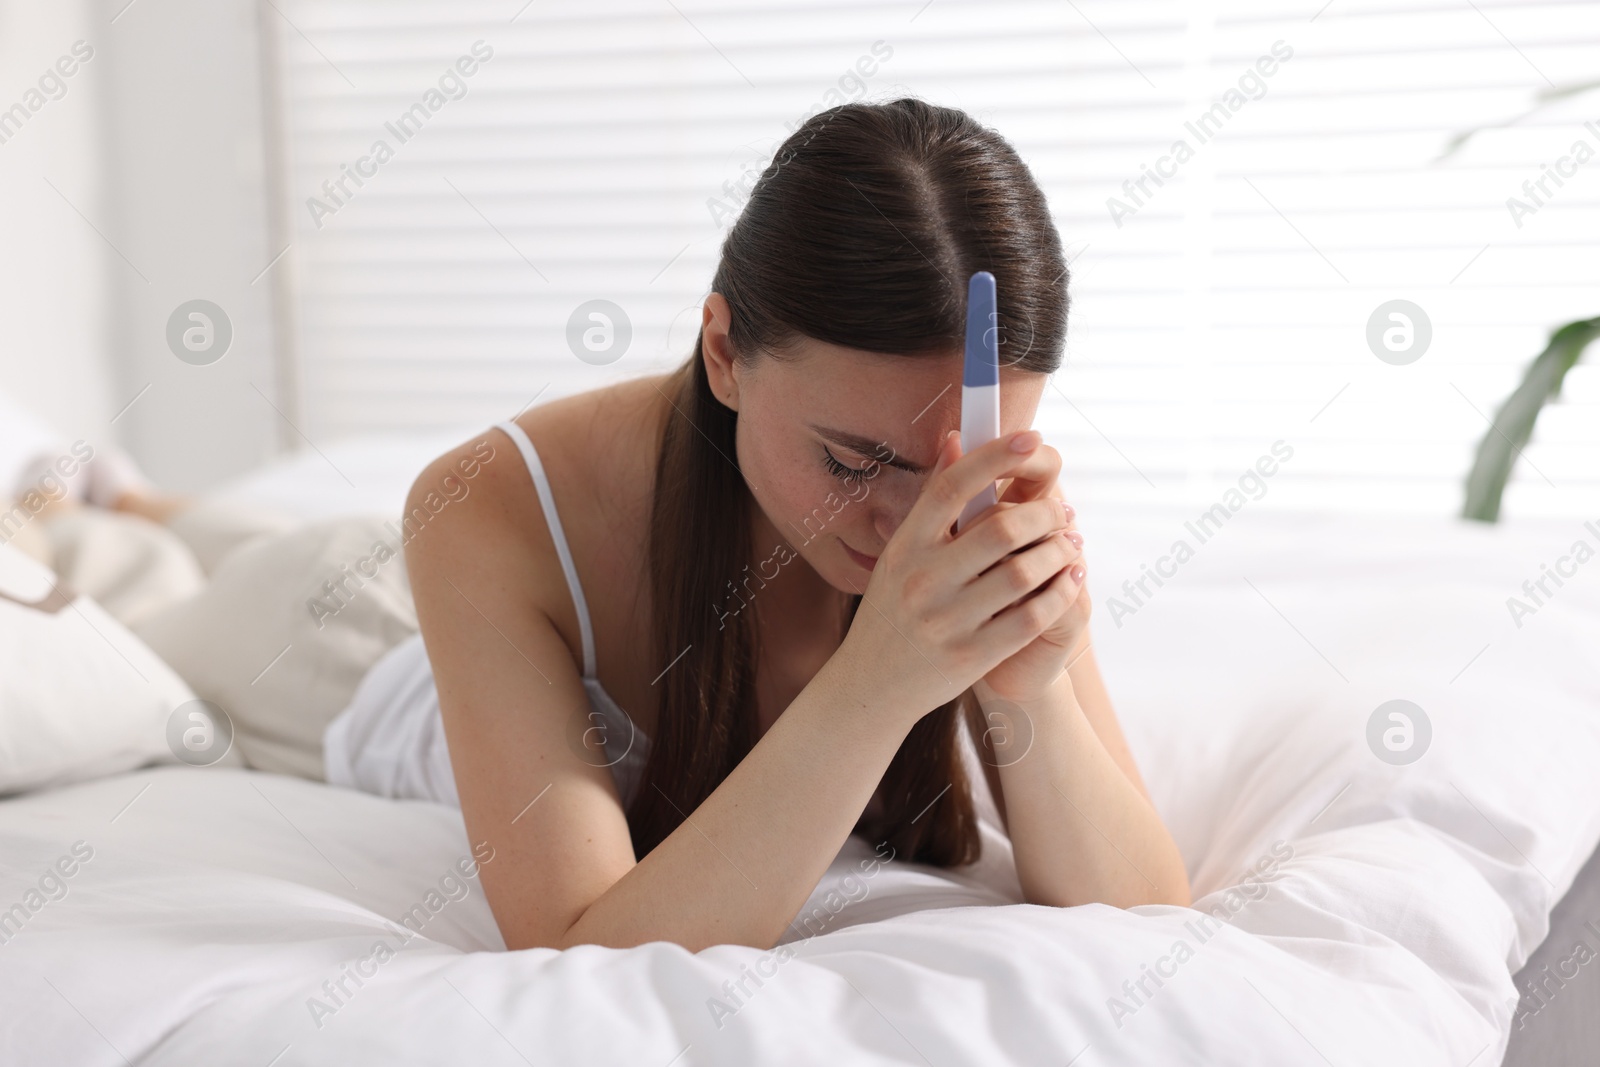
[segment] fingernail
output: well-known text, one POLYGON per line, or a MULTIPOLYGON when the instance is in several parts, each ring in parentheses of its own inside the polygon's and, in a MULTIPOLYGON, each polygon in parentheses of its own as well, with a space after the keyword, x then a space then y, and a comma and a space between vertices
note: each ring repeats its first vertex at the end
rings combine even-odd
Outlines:
POLYGON ((1086 572, 1084 567, 1080 565, 1076 565, 1071 569, 1070 573, 1075 583, 1082 584, 1086 572))
POLYGON ((1068 531, 1066 535, 1068 540, 1076 547, 1081 548, 1084 542, 1082 535, 1076 531, 1068 531))
POLYGON ((1070 522, 1074 514, 1074 510, 1071 505, 1057 497, 1057 502, 1061 512, 1064 524, 1070 522))
POLYGON ((1019 433, 1013 437, 1010 448, 1014 451, 1024 453, 1031 451, 1037 447, 1041 441, 1041 436, 1037 431, 1030 430, 1019 433))

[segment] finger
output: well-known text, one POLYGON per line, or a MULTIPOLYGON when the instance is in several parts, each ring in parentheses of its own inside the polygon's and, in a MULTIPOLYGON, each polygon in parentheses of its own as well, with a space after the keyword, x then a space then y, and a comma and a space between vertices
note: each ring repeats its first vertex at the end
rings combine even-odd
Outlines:
POLYGON ((1080 562, 1065 568, 1037 592, 995 615, 979 632, 981 639, 990 650, 1006 650, 1003 655, 1010 655, 1037 638, 1059 619, 1076 600, 1082 587, 1082 580, 1073 574, 1084 574, 1084 565, 1080 562))
POLYGON ((976 609, 982 612, 984 618, 989 618, 1010 607, 1053 580, 1081 559, 1081 549, 1062 535, 1054 535, 1001 561, 978 577, 969 587, 967 594, 976 609))
MULTIPOLYGON (((1035 499, 1041 499, 1052 498, 1058 500, 1065 509, 1068 520, 1067 529, 1075 531, 1077 514, 1073 505, 1065 500, 1060 491, 1052 491, 1035 499)), ((1008 505, 1014 505, 1027 502, 1023 500, 1007 500, 1003 492, 994 509, 988 509, 974 516, 966 529, 970 529, 977 524, 993 510, 997 510, 1008 505)))
MULTIPOLYGON (((951 430, 940 440, 933 464, 929 471, 928 479, 930 483, 939 476, 961 457, 959 431, 951 430)), ((912 536, 919 532, 922 528, 912 523, 911 516, 917 514, 915 500, 912 509, 897 529, 894 536, 896 539, 912 536)), ((925 484, 919 497, 926 494, 927 488, 925 484)))
POLYGON ((948 534, 966 504, 987 486, 1019 468, 1042 441, 1037 431, 1028 430, 994 439, 967 454, 948 462, 942 450, 935 468, 902 525, 910 528, 908 534, 927 543, 948 534))
POLYGON ((1000 494, 1000 499, 1018 502, 1039 498, 1056 491, 1062 462, 1060 452, 1052 446, 1042 445, 1026 458, 1026 462, 1013 472, 1000 494))
POLYGON ((969 581, 1002 564, 1006 557, 1068 528, 1069 524, 1062 501, 1053 496, 1017 504, 1001 504, 984 512, 979 518, 962 530, 949 550, 951 572, 964 581, 969 581))
POLYGON ((930 477, 939 473, 950 466, 961 455, 959 431, 950 430, 941 441, 935 463, 930 473, 930 477))
MULTIPOLYGON (((959 431, 950 430, 941 441, 934 465, 930 470, 929 479, 930 483, 962 456, 959 431)), ((915 513, 916 501, 913 501, 913 512, 909 512, 907 520, 902 522, 901 529, 911 526, 906 532, 907 537, 921 532, 921 527, 909 524, 910 515, 915 513)), ((923 493, 927 492, 924 486, 923 493)), ((898 530, 896 536, 900 536, 898 530)))

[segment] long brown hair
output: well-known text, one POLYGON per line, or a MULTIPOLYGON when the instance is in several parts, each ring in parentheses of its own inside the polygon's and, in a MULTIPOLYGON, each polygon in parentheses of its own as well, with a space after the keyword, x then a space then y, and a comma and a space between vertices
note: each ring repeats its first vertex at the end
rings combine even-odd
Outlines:
MULTIPOLYGON (((730 308, 729 346, 740 361, 779 357, 799 337, 908 357, 959 351, 964 343, 966 280, 979 269, 997 277, 1001 364, 1047 374, 1060 366, 1068 311, 1066 263, 1043 195, 1025 164, 1003 138, 962 112, 907 98, 881 104, 849 103, 812 116, 787 139, 754 186, 745 209, 725 239, 711 290, 724 295, 730 308)), ((635 850, 641 858, 670 834, 732 771, 757 741, 756 677, 759 649, 752 611, 718 619, 721 593, 752 562, 752 498, 735 461, 736 414, 712 394, 698 338, 692 355, 662 389, 676 409, 665 421, 654 486, 650 559, 656 662, 673 665, 661 679, 653 747, 628 815, 635 850)), ((918 720, 882 778, 883 818, 857 828, 889 843, 899 858, 946 866, 976 861, 980 841, 970 789, 957 745, 969 690, 918 720)), ((847 602, 850 619, 860 604, 858 595, 847 602)))

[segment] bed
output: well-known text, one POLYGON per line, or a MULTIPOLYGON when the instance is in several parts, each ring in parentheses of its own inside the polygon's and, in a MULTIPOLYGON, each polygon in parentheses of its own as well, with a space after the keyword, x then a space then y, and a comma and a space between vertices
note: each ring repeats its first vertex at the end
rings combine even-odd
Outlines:
MULTIPOLYGON (((1517 619, 1507 604, 1580 538, 1600 546, 1600 533, 1573 519, 1475 526, 1451 520, 1275 515, 1247 503, 1201 544, 1188 527, 1202 507, 1084 513, 1097 654, 1141 771, 1189 866, 1194 906, 1046 908, 1018 904, 1004 839, 989 833, 979 867, 950 873, 885 859, 852 837, 775 951, 722 946, 694 954, 672 945, 505 952, 475 874, 492 856, 475 855, 457 811, 249 769, 160 765, 0 801, 0 910, 69 856, 67 887, 0 946, 0 1060, 8 1064, 164 1064, 625 1063, 659 1067, 748 1063, 1049 1064, 1494 1065, 1537 1035, 1559 1044, 1579 980, 1538 999, 1513 984, 1600 840, 1600 580, 1581 571, 1517 619), (1183 537, 1195 554, 1175 566, 1170 549, 1183 537)), ((277 465, 226 489, 241 499, 300 506, 307 516, 397 505, 407 478, 441 441, 359 442, 315 456, 277 465)), ((1572 899, 1593 900, 1594 866, 1572 899)))

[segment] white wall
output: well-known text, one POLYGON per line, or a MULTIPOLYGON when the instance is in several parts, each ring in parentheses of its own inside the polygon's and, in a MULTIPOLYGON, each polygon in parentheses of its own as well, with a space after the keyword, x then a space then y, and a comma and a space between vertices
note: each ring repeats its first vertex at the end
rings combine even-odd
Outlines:
POLYGON ((116 328, 110 346, 116 404, 120 407, 149 387, 118 421, 126 443, 159 484, 196 490, 252 466, 275 451, 280 434, 270 330, 270 276, 258 277, 278 250, 268 250, 261 125, 261 90, 256 4, 250 0, 144 0, 115 15, 128 0, 110 0, 98 6, 104 48, 111 238, 132 263, 112 262, 116 328), (198 367, 177 359, 166 343, 167 320, 177 306, 200 297, 222 307, 232 322, 233 340, 227 353, 215 363, 198 367))
POLYGON ((270 261, 265 217, 257 6, 252 0, 102 0, 0 0, 0 110, 20 101, 47 68, 81 39, 93 54, 66 83, 64 96, 44 103, 0 149, 0 308, 0 387, 72 437, 122 442, 159 483, 181 489, 201 489, 270 455, 287 429, 273 409, 277 394, 271 349, 269 276, 251 284, 270 261), (215 364, 200 367, 177 359, 166 343, 166 321, 179 303, 205 298, 225 309, 235 334, 229 351, 215 364))
MULTIPOLYGON (((1454 514, 1486 424, 1558 325, 1600 312, 1600 160, 1571 173, 1573 145, 1600 146, 1600 92, 1564 99, 1527 115, 1541 90, 1592 81, 1600 67, 1600 5, 1559 0, 1343 0, 1331 6, 1244 0, 1126 3, 1110 0, 943 0, 930 6, 746 0, 507 5, 497 0, 419 0, 396 6, 348 0, 273 0, 297 29, 271 23, 282 33, 308 431, 315 437, 355 431, 413 432, 501 418, 529 402, 676 365, 690 350, 724 235, 755 177, 801 117, 846 99, 914 96, 963 109, 1011 140, 1043 186, 1073 268, 1065 366, 1045 392, 1035 424, 1064 455, 1063 489, 1085 507, 1211 506, 1281 439, 1295 454, 1253 508, 1454 514), (402 143, 385 129, 479 38, 494 57, 412 137, 402 143), (590 366, 567 339, 590 299, 611 301, 631 322, 631 344, 609 364, 590 366), (1433 327, 1430 345, 1405 365, 1382 358, 1367 332, 1399 299, 1418 305, 1433 327), (308 204, 381 138, 396 152, 327 217, 308 204), (1507 207, 1549 164, 1568 176, 1528 219, 1507 207), (1439 156, 1463 129, 1498 123, 1447 159, 1439 156)), ((1506 514, 1591 516, 1600 492, 1600 345, 1544 413, 1506 492, 1506 514)))
MULTIPOLYGON (((104 438, 113 412, 106 351, 110 249, 73 207, 104 228, 107 213, 97 106, 108 63, 98 47, 92 59, 63 81, 65 93, 41 106, 0 145, 0 300, 0 388, 72 437, 104 438)), ((61 0, 47 4, 0 0, 0 110, 19 103, 44 73, 80 39, 99 45, 101 36, 88 28, 88 5, 80 0, 61 0)))

